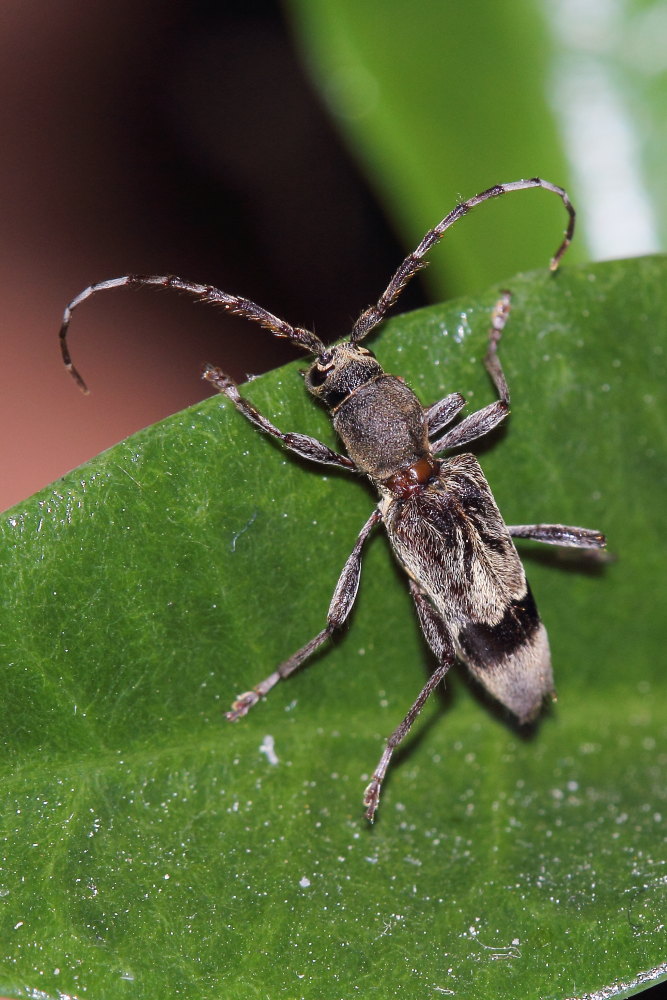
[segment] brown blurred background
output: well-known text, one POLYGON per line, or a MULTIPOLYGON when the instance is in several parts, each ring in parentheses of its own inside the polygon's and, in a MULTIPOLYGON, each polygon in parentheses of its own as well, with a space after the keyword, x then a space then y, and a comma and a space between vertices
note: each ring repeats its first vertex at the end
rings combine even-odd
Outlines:
MULTIPOLYGON (((298 354, 249 324, 160 291, 120 291, 99 295, 76 313, 69 338, 73 355, 92 391, 82 396, 61 365, 56 334, 64 305, 88 283, 129 273, 174 273, 248 296, 292 322, 313 327, 326 340, 343 334, 362 307, 375 298, 403 252, 305 77, 278 4, 265 0, 225 3, 118 0, 114 4, 4 0, 0 17, 0 108, 2 152, 0 159, 0 281, 3 317, 2 466, 0 507, 9 507, 132 432, 204 397, 209 389, 198 377, 203 363, 211 360, 239 379, 272 367, 298 354)), ((416 285, 402 302, 406 309, 422 301, 416 285)))

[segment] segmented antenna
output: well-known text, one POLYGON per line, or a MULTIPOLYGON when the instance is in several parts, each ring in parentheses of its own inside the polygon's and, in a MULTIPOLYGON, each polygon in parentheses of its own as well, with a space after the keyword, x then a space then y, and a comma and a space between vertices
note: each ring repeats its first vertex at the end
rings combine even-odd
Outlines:
POLYGON ((65 309, 59 335, 62 356, 64 364, 83 392, 88 393, 87 385, 72 361, 67 341, 68 331, 73 311, 86 300, 100 291, 125 287, 155 287, 178 290, 191 296, 200 301, 222 307, 227 311, 256 323, 274 334, 315 355, 322 355, 326 349, 322 341, 312 332, 289 324, 250 300, 230 294, 211 286, 186 281, 176 276, 153 276, 128 275, 91 285, 74 298, 65 309))
POLYGON ((478 205, 490 199, 515 191, 539 187, 556 194, 561 198, 569 216, 568 224, 562 241, 550 263, 551 270, 555 270, 573 238, 576 213, 565 190, 538 177, 494 186, 459 204, 437 225, 427 232, 415 250, 404 259, 375 305, 371 306, 360 315, 353 328, 351 340, 357 342, 363 339, 383 318, 396 301, 409 281, 426 265, 423 258, 440 240, 446 231, 457 221, 478 205))

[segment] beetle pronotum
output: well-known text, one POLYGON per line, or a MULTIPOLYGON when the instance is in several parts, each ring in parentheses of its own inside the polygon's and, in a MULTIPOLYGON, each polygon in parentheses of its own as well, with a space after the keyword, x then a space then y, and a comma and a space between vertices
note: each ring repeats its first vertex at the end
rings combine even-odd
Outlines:
POLYGON ((256 427, 302 458, 366 475, 379 493, 379 502, 360 531, 335 587, 324 628, 251 690, 238 697, 226 717, 233 721, 244 715, 281 680, 293 673, 347 620, 358 592, 363 545, 374 527, 382 521, 396 557, 405 570, 421 628, 438 664, 408 712, 389 738, 363 798, 367 817, 373 821, 389 761, 423 706, 457 658, 465 663, 476 679, 523 724, 535 718, 546 696, 554 692, 548 641, 512 538, 520 537, 561 546, 603 548, 606 540, 598 531, 555 524, 505 526, 476 457, 466 452, 441 460, 440 453, 472 442, 497 427, 509 413, 510 394, 496 349, 510 312, 510 293, 503 292, 493 311, 485 364, 499 399, 451 425, 466 403, 457 391, 425 408, 401 378, 385 373, 371 351, 360 344, 392 308, 407 283, 424 265, 425 256, 452 224, 481 202, 515 191, 539 187, 560 196, 568 214, 568 226, 550 265, 555 271, 574 234, 575 212, 565 190, 545 180, 533 178, 495 186, 456 206, 402 262, 377 302, 360 314, 347 341, 327 347, 313 332, 289 324, 248 299, 175 277, 130 275, 93 284, 77 296, 65 310, 59 337, 64 363, 83 391, 86 385, 72 363, 66 340, 73 309, 98 291, 131 286, 153 286, 178 290, 252 321, 315 356, 305 376, 306 389, 329 409, 334 428, 345 445, 345 456, 306 434, 284 433, 240 395, 237 385, 221 370, 208 364, 202 374, 256 427))

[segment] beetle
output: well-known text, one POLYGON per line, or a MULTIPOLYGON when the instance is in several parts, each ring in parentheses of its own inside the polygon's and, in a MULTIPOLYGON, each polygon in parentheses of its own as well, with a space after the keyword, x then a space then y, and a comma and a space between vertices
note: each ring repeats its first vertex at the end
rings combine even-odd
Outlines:
POLYGON ((174 289, 248 319, 315 356, 305 375, 305 388, 329 410, 334 428, 345 446, 346 455, 305 434, 283 432, 241 395, 235 382, 217 367, 207 364, 202 375, 255 426, 301 458, 366 475, 378 492, 380 500, 359 533, 334 590, 324 628, 250 691, 237 697, 226 717, 231 721, 241 718, 280 681, 295 672, 348 619, 358 592, 363 547, 374 527, 382 522, 396 558, 408 575, 408 584, 425 640, 434 654, 436 666, 411 707, 388 740, 363 798, 367 818, 373 822, 390 759, 426 702, 457 658, 464 663, 475 678, 524 725, 537 717, 546 696, 555 694, 548 640, 512 538, 527 538, 553 545, 601 549, 607 541, 597 530, 553 524, 506 526, 476 457, 467 452, 441 459, 441 453, 464 446, 494 430, 509 414, 510 395, 497 348, 511 309, 511 293, 503 292, 493 310, 485 364, 499 399, 453 424, 466 402, 457 391, 425 408, 402 378, 384 372, 372 351, 360 344, 384 318, 408 282, 425 265, 424 258, 456 221, 485 201, 516 191, 540 188, 559 196, 569 217, 562 241, 550 263, 555 271, 574 234, 575 211, 564 189, 538 177, 494 186, 457 205, 402 262, 377 302, 360 314, 347 341, 327 346, 310 330, 292 326, 250 300, 173 276, 126 275, 87 287, 65 309, 59 336, 64 364, 82 389, 88 391, 69 354, 67 335, 73 310, 96 292, 131 285, 174 289))

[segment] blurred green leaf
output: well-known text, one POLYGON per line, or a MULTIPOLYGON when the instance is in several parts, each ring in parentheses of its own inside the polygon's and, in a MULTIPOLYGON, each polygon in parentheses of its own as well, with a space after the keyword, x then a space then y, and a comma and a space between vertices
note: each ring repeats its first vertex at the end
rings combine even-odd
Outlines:
MULTIPOLYGON (((5 515, 3 523, 2 703, 3 709, 0 991, 10 997, 419 997, 449 993, 462 997, 576 997, 615 984, 617 995, 631 995, 664 959, 666 764, 664 495, 667 484, 665 393, 667 261, 653 258, 513 278, 514 307, 501 349, 515 408, 505 431, 477 449, 507 522, 560 521, 605 529, 618 562, 602 567, 527 543, 521 550, 550 635, 560 700, 531 735, 522 735, 455 672, 441 701, 430 703, 387 781, 376 825, 362 819, 361 793, 387 736, 423 683, 428 663, 404 583, 379 532, 369 545, 359 599, 350 629, 306 671, 280 686, 246 718, 232 727, 222 717, 229 702, 320 629, 337 575, 374 500, 363 481, 296 462, 258 434, 221 398, 212 398, 132 437, 5 515)), ((384 367, 405 375, 426 403, 459 388, 476 409, 494 395, 481 363, 494 291, 393 319, 373 344, 384 367)), ((256 380, 246 392, 280 426, 332 439, 326 415, 305 395, 296 365, 256 380)))
MULTIPOLYGON (((294 32, 312 76, 341 133, 365 168, 368 180, 409 247, 455 203, 497 183, 539 175, 566 187, 579 211, 580 235, 570 262, 586 257, 625 256, 664 249, 667 241, 667 188, 664 183, 664 164, 667 157, 667 66, 665 40, 667 17, 664 4, 567 4, 519 0, 513 3, 404 3, 399 0, 288 0, 294 32)), ((555 225, 543 211, 560 220, 558 204, 538 195, 500 202, 466 221, 465 237, 452 233, 427 276, 436 297, 472 292, 549 256, 555 225)))

